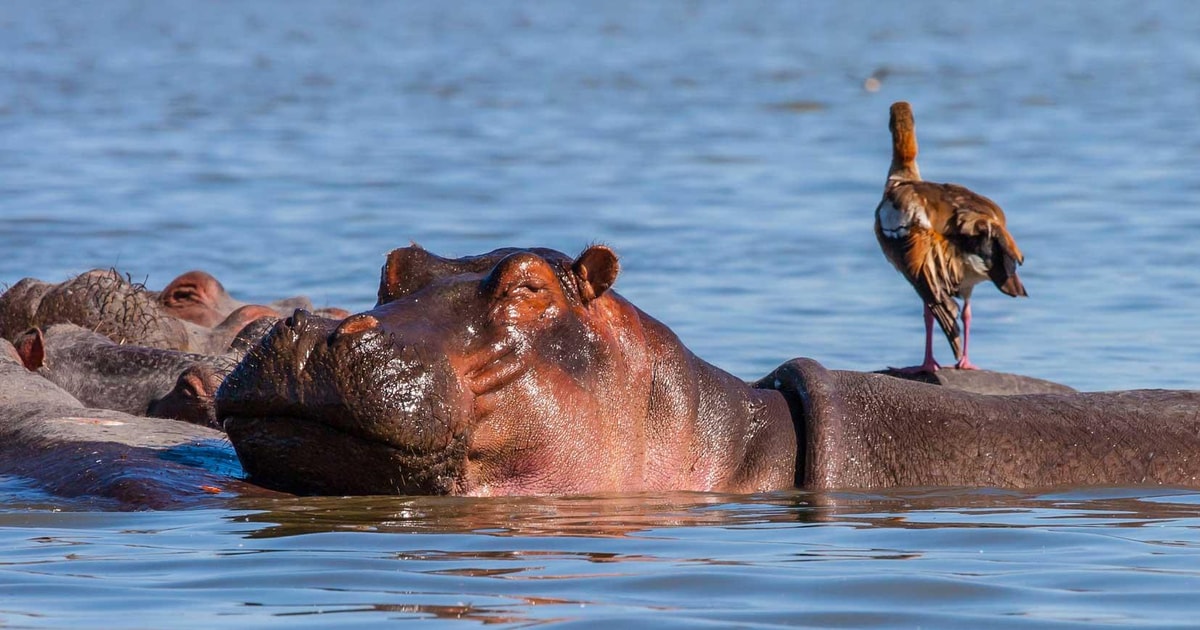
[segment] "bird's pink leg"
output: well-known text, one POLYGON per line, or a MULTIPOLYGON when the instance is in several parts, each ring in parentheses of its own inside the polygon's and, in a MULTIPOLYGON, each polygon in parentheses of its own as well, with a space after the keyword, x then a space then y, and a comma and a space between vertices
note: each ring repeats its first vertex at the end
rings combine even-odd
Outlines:
POLYGON ((925 356, 922 364, 917 366, 901 368, 898 371, 905 374, 932 373, 940 369, 940 365, 935 360, 933 354, 933 332, 934 316, 931 309, 926 305, 924 308, 924 319, 926 336, 925 341, 925 356))
POLYGON ((977 366, 969 361, 968 354, 970 332, 971 312, 971 308, 969 300, 964 300, 964 305, 962 313, 963 327, 963 353, 961 358, 956 364, 956 369, 969 370, 979 370, 977 366))

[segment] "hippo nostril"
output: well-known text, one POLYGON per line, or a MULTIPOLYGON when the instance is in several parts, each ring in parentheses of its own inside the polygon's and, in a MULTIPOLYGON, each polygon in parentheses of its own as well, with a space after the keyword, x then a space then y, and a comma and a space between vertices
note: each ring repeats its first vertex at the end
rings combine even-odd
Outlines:
POLYGON ((304 324, 312 315, 304 309, 297 308, 294 312, 292 316, 288 317, 285 323, 289 328, 298 328, 304 325, 304 324))
POLYGON ((331 341, 347 336, 360 334, 367 331, 376 329, 379 325, 379 320, 368 314, 359 314, 345 319, 339 324, 330 337, 331 341))

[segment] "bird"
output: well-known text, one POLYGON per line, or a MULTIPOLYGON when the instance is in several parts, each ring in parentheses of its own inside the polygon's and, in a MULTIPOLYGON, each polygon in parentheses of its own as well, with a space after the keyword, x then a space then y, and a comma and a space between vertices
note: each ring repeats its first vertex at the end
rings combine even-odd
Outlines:
POLYGON ((877 239, 887 259, 910 283, 923 301, 926 338, 924 359, 921 365, 899 369, 905 373, 932 373, 941 368, 933 356, 933 321, 938 322, 954 353, 957 369, 978 370, 968 355, 972 316, 971 297, 975 285, 990 279, 1002 293, 1014 297, 1027 297, 1027 292, 1017 273, 1017 266, 1023 264, 1024 257, 1007 228, 1004 212, 995 202, 960 185, 923 181, 916 161, 918 150, 912 107, 906 101, 892 103, 889 124, 892 140, 892 157, 882 199, 876 209, 874 226, 877 239), (955 297, 963 299, 961 334, 958 325, 960 310, 955 297))

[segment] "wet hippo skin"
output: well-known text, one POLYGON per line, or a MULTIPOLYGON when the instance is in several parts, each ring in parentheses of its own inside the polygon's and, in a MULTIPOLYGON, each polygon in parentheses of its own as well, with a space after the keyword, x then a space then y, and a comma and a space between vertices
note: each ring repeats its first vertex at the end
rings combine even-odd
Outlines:
POLYGON ((815 488, 945 485, 1034 486, 1147 483, 1197 485, 1193 453, 1200 449, 1200 397, 1190 392, 1077 393, 1065 386, 1005 373, 945 371, 934 385, 877 374, 829 371, 810 359, 789 362, 751 388, 690 354, 669 331, 612 292, 616 262, 590 249, 574 261, 552 250, 503 250, 476 257, 444 260, 416 247, 392 251, 383 270, 376 309, 340 322, 312 319, 302 312, 277 325, 218 392, 218 412, 252 480, 300 493, 541 493, 649 489, 750 491, 781 487, 778 465, 787 464, 792 484, 815 488), (798 442, 795 454, 781 450, 798 442))
MULTIPOLYGON (((759 491, 798 485, 814 489, 952 485, 1019 487, 1161 484, 1200 487, 1194 455, 1200 446, 1200 393, 1182 391, 1074 392, 1055 384, 1010 374, 943 370, 932 385, 877 374, 827 370, 811 359, 793 359, 751 386, 690 354, 670 331, 613 292, 618 262, 607 248, 590 248, 576 259, 545 249, 510 249, 450 260, 414 247, 392 251, 384 266, 375 309, 343 320, 315 317, 302 310, 277 323, 263 318, 245 327, 233 344, 248 353, 218 392, 218 411, 251 481, 275 489, 308 494, 428 493, 481 495, 656 490, 759 491)), ((0 474, 19 474, 65 496, 97 496, 134 506, 186 504, 212 491, 252 495, 266 490, 239 482, 227 448, 213 456, 178 455, 201 442, 220 447, 219 434, 182 423, 87 408, 61 389, 23 367, 13 348, 0 341, 0 474)))
POLYGON ((666 328, 610 290, 618 271, 616 256, 604 246, 593 246, 574 259, 553 250, 508 249, 462 259, 443 259, 414 246, 393 251, 384 266, 376 309, 339 321, 311 317, 302 310, 278 324, 227 378, 217 395, 218 414, 253 482, 297 493, 333 494, 396 493, 485 495, 542 494, 683 489, 746 492, 790 487, 796 450, 788 408, 778 392, 758 390, 696 357, 666 328))
POLYGON ((971 486, 1028 487, 1156 484, 1200 487, 1200 392, 1159 390, 1083 393, 1030 394, 1001 396, 979 394, 871 373, 827 370, 811 359, 793 359, 759 381, 758 386, 782 391, 791 405, 800 445, 796 484, 814 489, 902 486, 971 486))
POLYGON ((922 372, 906 372, 892 367, 878 373, 913 381, 932 384, 965 391, 987 394, 1003 395, 1045 393, 1068 393, 1077 391, 1066 385, 1022 375, 977 369, 966 370, 953 368, 944 368, 932 373, 922 372))

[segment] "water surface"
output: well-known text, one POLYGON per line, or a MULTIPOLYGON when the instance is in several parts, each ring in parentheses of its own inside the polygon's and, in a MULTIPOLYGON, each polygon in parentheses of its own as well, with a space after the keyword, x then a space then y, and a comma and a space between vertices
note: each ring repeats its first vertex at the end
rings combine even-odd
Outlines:
POLYGON ((979 489, 831 494, 793 492, 749 497, 696 494, 606 497, 487 499, 423 498, 310 499, 248 502, 219 509, 139 514, 30 510, 0 512, 1 584, 6 597, 0 614, 14 627, 158 627, 375 625, 387 621, 434 619, 465 625, 498 624, 524 627, 551 622, 691 628, 697 624, 826 627, 900 626, 905 627, 1092 627, 1109 624, 1179 627, 1194 624, 1200 557, 1196 493, 1096 490, 1037 495, 979 489))
MULTIPOLYGON (((1044 377, 1085 389, 1198 388, 1200 284, 1194 257, 1200 246, 1200 13, 1186 2, 996 3, 607 2, 599 3, 151 2, 0 3, 0 284, 31 276, 57 281, 90 268, 113 266, 154 287, 191 268, 207 268, 242 300, 264 300, 297 293, 356 311, 371 306, 384 252, 413 241, 444 255, 474 254, 505 246, 547 246, 574 253, 602 241, 623 256, 618 291, 673 328, 697 354, 743 378, 757 378, 791 356, 811 356, 833 368, 870 369, 920 360, 922 326, 917 296, 882 258, 870 227, 889 159, 887 105, 903 98, 915 106, 925 177, 964 184, 999 201, 1028 260, 1021 271, 1031 299, 1013 300, 980 286, 971 355, 982 366, 1044 377)), ((818 497, 802 493, 749 497, 687 495, 509 500, 333 499, 214 506, 209 510, 115 514, 49 497, 8 479, 0 509, 0 621, 11 626, 351 625, 416 618, 520 626, 544 622, 854 626, 1182 626, 1195 620, 1195 494, 1139 490, 1020 494, 983 490, 818 497)))

